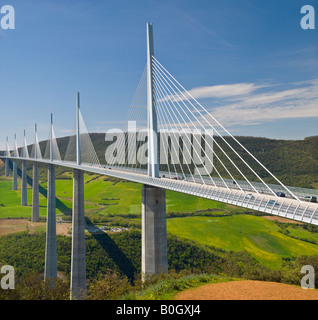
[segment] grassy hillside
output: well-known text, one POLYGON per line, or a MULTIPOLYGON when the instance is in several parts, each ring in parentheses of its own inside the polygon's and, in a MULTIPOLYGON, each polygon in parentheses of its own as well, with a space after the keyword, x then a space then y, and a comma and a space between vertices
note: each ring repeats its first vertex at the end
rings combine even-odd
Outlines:
MULTIPOLYGON (((141 233, 138 229, 133 231, 111 234, 99 234, 86 237, 87 278, 91 280, 95 278, 99 273, 105 274, 108 270, 112 270, 126 276, 132 281, 141 270, 141 233)), ((25 232, 21 232, 0 237, 0 264, 8 264, 15 266, 17 274, 21 274, 34 271, 42 274, 44 269, 45 245, 45 232, 39 232, 32 234, 25 232)), ((182 240, 170 235, 168 237, 168 258, 169 268, 177 271, 196 268, 195 269, 215 271, 223 270, 222 266, 226 258, 221 251, 196 245, 192 242, 182 240)), ((62 272, 68 277, 70 276, 71 246, 71 237, 57 236, 57 242, 58 270, 62 272)))
POLYGON ((286 185, 310 188, 317 188, 318 178, 318 136, 305 138, 304 140, 278 140, 261 138, 245 137, 238 137, 239 141, 277 177, 286 185))
POLYGON ((274 222, 261 217, 249 215, 234 215, 223 217, 191 217, 171 219, 167 219, 167 228, 168 232, 184 239, 190 239, 204 245, 211 245, 222 250, 235 252, 246 251, 260 263, 272 269, 277 269, 281 267, 284 260, 303 255, 314 255, 318 254, 318 233, 312 233, 300 226, 289 226, 288 233, 283 233, 281 227, 274 222))
MULTIPOLYGON (((103 176, 91 175, 85 174, 85 211, 87 216, 95 221, 100 220, 106 216, 124 216, 137 217, 141 215, 141 191, 142 185, 135 183, 116 180, 115 183, 113 180, 103 176)), ((7 218, 20 217, 27 218, 31 216, 32 191, 31 186, 28 186, 28 207, 21 207, 21 182, 18 178, 18 191, 12 191, 12 179, 0 176, 0 218, 7 218)), ((206 211, 210 209, 220 212, 234 210, 232 206, 214 201, 178 193, 171 191, 167 191, 166 195, 167 203, 167 214, 188 213, 192 213, 198 211, 206 211)), ((63 173, 63 179, 56 179, 57 214, 64 214, 68 215, 71 213, 72 201, 73 183, 71 179, 72 174, 68 173, 63 173)), ((40 196, 40 216, 46 217, 46 196, 44 191, 40 196)), ((41 186, 45 191, 47 187, 47 181, 42 181, 41 186)), ((239 211, 242 209, 234 209, 239 211)))
MULTIPOLYGON (((188 239, 202 245, 211 246, 221 250, 237 252, 244 251, 263 265, 275 269, 279 268, 286 259, 292 259, 301 255, 318 254, 318 233, 314 233, 316 227, 311 227, 310 231, 303 226, 289 226, 284 228, 279 224, 261 217, 253 215, 244 208, 239 208, 214 201, 169 191, 166 192, 167 203, 167 232, 182 239, 188 239)), ((85 214, 88 223, 112 226, 119 225, 141 229, 141 185, 136 183, 114 180, 102 176, 85 174, 85 214)), ((32 188, 28 189, 28 207, 21 207, 21 190, 13 191, 11 178, 0 177, 0 218, 31 218, 31 210, 32 188)), ((67 220, 71 220, 72 195, 72 182, 70 173, 65 172, 62 179, 56 179, 57 216, 67 220)), ((45 222, 46 214, 46 194, 40 194, 40 216, 45 222)), ((44 181, 40 186, 45 190, 48 182, 44 181)))
MULTIPOLYGON (((166 275, 161 275, 150 278, 141 286, 140 276, 141 260, 141 234, 139 230, 110 235, 86 236, 86 253, 88 288, 88 299, 148 299, 171 299, 178 291, 198 286, 205 283, 214 283, 234 280, 247 279, 282 282, 299 285, 302 275, 299 271, 302 265, 312 265, 315 269, 318 268, 318 255, 310 257, 302 257, 290 262, 277 270, 270 270, 255 260, 246 252, 226 252, 211 246, 203 246, 186 240, 182 240, 168 234, 168 262, 170 272, 166 275)), ((71 237, 57 236, 57 254, 59 275, 64 277, 56 281, 56 289, 52 291, 43 280, 45 248, 45 232, 30 234, 27 231, 0 237, 0 265, 7 264, 14 266, 16 274, 16 290, 0 290, 0 299, 28 300, 47 299, 69 299, 69 286, 71 251, 71 237)))

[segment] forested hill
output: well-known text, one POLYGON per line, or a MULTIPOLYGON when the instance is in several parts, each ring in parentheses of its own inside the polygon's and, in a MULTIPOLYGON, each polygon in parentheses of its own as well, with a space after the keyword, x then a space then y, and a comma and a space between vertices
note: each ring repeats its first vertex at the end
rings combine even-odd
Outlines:
MULTIPOLYGON (((318 189, 318 136, 307 137, 303 140, 282 140, 254 137, 241 137, 235 137, 267 168, 279 179, 286 185, 318 189)), ((105 151, 107 147, 111 142, 105 142, 105 134, 99 133, 89 134, 101 163, 105 163, 105 151)), ((63 159, 69 141, 69 137, 58 138, 58 145, 63 159)), ((274 182, 266 172, 261 167, 254 168, 264 180, 268 182, 274 182)), ((229 156, 235 158, 232 151, 226 147, 224 142, 219 136, 214 139, 223 149, 223 146, 229 156)), ((218 150, 215 143, 215 150, 223 162, 228 166, 228 161, 222 153, 218 150)), ((222 176, 226 177, 226 173, 219 163, 215 159, 215 165, 222 176)), ((46 147, 46 142, 41 142, 40 144, 43 155, 46 147)), ((247 160, 247 154, 241 150, 242 157, 247 160)), ((253 178, 248 171, 244 172, 252 181, 253 178)), ((161 166, 160 170, 166 170, 165 166, 161 166)), ((31 145, 28 150, 31 154, 31 145)))
POLYGON ((311 136, 313 137, 308 137, 303 140, 277 140, 264 138, 248 137, 236 137, 240 142, 277 177, 285 184, 287 185, 310 188, 311 187, 318 189, 318 136, 311 136))

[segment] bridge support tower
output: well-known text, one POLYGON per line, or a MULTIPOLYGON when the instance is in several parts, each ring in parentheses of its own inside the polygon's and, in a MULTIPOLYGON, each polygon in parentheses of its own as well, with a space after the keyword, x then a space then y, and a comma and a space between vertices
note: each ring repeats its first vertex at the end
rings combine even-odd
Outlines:
POLYGON ((75 299, 80 300, 86 298, 86 268, 85 245, 85 227, 84 204, 84 178, 83 171, 75 169, 73 173, 73 199, 72 222, 72 246, 71 269, 71 299, 75 299))
POLYGON ((9 175, 9 160, 7 157, 5 160, 5 176, 8 177, 9 175))
POLYGON ((55 168, 53 164, 49 164, 48 169, 48 178, 47 201, 47 219, 46 242, 45 270, 44 279, 49 281, 50 279, 52 287, 54 284, 54 280, 57 276, 57 256, 56 233, 56 208, 55 185, 55 168))
MULTIPOLYGON (((34 161, 33 166, 33 187, 32 192, 33 190, 32 197, 32 222, 39 222, 39 182, 38 163, 34 161)), ((35 133, 34 154, 34 158, 37 159, 38 157, 38 147, 37 140, 38 142, 37 135, 37 124, 35 124, 35 133)))
MULTIPOLYGON (((73 172, 73 197, 72 220, 72 245, 71 268, 71 289, 70 298, 80 300, 85 299, 86 295, 86 268, 85 245, 85 221, 84 198, 84 176, 83 171, 75 169, 73 172)), ((77 165, 81 165, 80 126, 80 97, 77 91, 76 100, 76 161, 77 165)))
MULTIPOLYGON (((150 276, 154 274, 164 273, 168 271, 167 250, 166 214, 166 203, 165 190, 160 188, 144 185, 142 191, 142 271, 143 277, 150 276)), ((154 88, 154 77, 152 65, 152 60, 154 55, 153 32, 152 24, 148 22, 147 27, 147 103, 148 123, 148 175, 154 179, 159 178, 158 143, 157 125, 156 102, 154 88)))
POLYGON ((16 190, 18 189, 17 182, 17 160, 13 160, 13 179, 12 190, 16 190))
POLYGON ((39 163, 35 162, 33 164, 33 180, 32 199, 32 222, 39 222, 39 181, 38 164, 39 163))
MULTIPOLYGON (((13 161, 13 182, 12 189, 14 190, 18 190, 17 169, 17 161, 15 158, 13 161)), ((14 136, 14 157, 18 157, 18 151, 16 143, 16 133, 14 136)))
POLYGON ((27 163, 24 159, 22 162, 22 188, 21 192, 22 194, 21 201, 21 205, 23 206, 27 206, 27 163))
MULTIPOLYGON (((53 288, 54 282, 57 276, 57 255, 56 232, 56 206, 55 183, 55 166, 52 164, 48 164, 48 178, 47 201, 47 221, 46 244, 45 269, 44 280, 49 280, 53 288)), ((53 116, 51 113, 51 120, 50 143, 50 161, 53 162, 53 116)))
POLYGON ((143 276, 150 276, 154 274, 165 273, 168 271, 167 246, 166 217, 166 203, 165 190, 160 188, 144 185, 142 189, 142 272, 143 276))

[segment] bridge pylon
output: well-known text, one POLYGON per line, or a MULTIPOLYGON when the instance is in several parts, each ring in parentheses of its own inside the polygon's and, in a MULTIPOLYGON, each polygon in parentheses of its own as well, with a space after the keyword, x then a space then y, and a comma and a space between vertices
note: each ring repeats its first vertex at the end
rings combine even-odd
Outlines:
MULTIPOLYGON (((32 196, 32 222, 39 222, 39 179, 38 166, 38 162, 34 160, 33 165, 33 175, 32 196)), ((34 153, 34 158, 35 160, 38 158, 37 149, 38 151, 37 144, 37 124, 35 124, 35 132, 34 153)))
MULTIPOLYGON (((82 170, 74 169, 73 172, 73 195, 72 218, 72 244, 71 267, 71 289, 70 295, 71 299, 76 299, 78 300, 86 298, 86 268, 85 245, 85 223, 84 200, 84 175, 82 170)), ((77 165, 81 164, 80 121, 80 97, 79 92, 77 92, 76 99, 76 161, 77 165)))
POLYGON ((168 271, 167 246, 166 215, 166 202, 165 189, 144 185, 142 189, 142 273, 143 277, 150 276, 154 274, 165 273, 168 271))
MULTIPOLYGON (((54 286, 54 281, 57 277, 57 255, 56 232, 56 206, 55 183, 55 167, 53 163, 48 163, 48 178, 47 201, 47 218, 46 241, 45 269, 44 279, 51 281, 51 286, 54 286)), ((50 141, 50 161, 53 162, 53 116, 51 113, 50 141)))
POLYGON ((159 177, 159 172, 158 149, 158 129, 157 122, 156 103, 154 85, 154 74, 152 65, 152 61, 154 54, 153 29, 152 23, 147 23, 147 111, 148 133, 148 175, 152 177, 159 177))
MULTIPOLYGON (((168 271, 167 252, 166 212, 166 204, 165 189, 144 185, 142 191, 142 271, 143 279, 154 274, 164 273, 168 271)), ((154 178, 159 178, 158 143, 156 103, 154 88, 154 77, 152 63, 154 52, 152 23, 147 23, 147 110, 148 132, 148 176, 154 178)))

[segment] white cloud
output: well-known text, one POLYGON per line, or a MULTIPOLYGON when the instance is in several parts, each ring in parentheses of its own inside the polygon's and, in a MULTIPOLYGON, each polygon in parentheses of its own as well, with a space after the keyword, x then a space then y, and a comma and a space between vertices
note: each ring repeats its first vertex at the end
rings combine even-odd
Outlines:
POLYGON ((291 85, 292 88, 278 91, 271 91, 263 93, 258 93, 251 89, 258 86, 250 85, 251 90, 247 94, 235 97, 228 96, 224 101, 223 105, 219 107, 214 107, 209 110, 212 116, 225 126, 229 126, 238 124, 247 125, 254 123, 258 123, 280 119, 318 117, 318 78, 313 80, 291 85))
POLYGON ((247 95, 260 88, 260 86, 258 86, 252 83, 237 83, 239 84, 219 85, 213 86, 209 86, 194 88, 189 91, 190 95, 197 99, 204 98, 225 98, 237 96, 247 95))
POLYGON ((186 92, 175 93, 175 94, 166 96, 159 101, 165 101, 169 100, 173 102, 184 101, 193 98, 197 99, 208 98, 219 98, 223 99, 226 98, 230 98, 247 95, 260 88, 264 87, 264 85, 260 86, 253 83, 239 83, 235 84, 221 85, 196 87, 186 92))
MULTIPOLYGON (((288 84, 262 85, 258 85, 251 83, 247 85, 241 83, 237 84, 220 86, 194 88, 190 90, 196 99, 205 98, 209 96, 210 100, 206 99, 200 106, 192 100, 190 104, 182 95, 182 102, 173 108, 178 109, 178 117, 181 122, 175 123, 175 117, 170 116, 171 125, 175 128, 186 128, 190 129, 197 128, 201 129, 213 127, 219 134, 226 134, 229 127, 236 126, 240 126, 261 125, 266 122, 275 121, 283 119, 299 119, 299 130, 302 130, 302 118, 317 118, 318 124, 318 78, 311 80, 288 84)), ((163 127, 168 126, 164 123, 163 127)))

